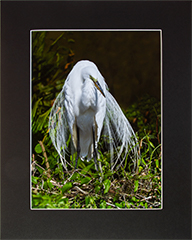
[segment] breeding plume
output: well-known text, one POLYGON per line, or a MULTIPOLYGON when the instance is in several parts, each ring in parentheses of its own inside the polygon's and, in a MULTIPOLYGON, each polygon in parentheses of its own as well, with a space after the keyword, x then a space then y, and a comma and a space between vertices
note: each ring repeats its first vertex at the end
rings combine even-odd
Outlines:
POLYGON ((86 60, 78 62, 73 68, 69 74, 66 80, 62 90, 57 97, 51 110, 49 121, 50 137, 59 155, 65 169, 67 170, 67 165, 72 164, 67 160, 66 155, 77 153, 75 163, 75 169, 77 166, 77 162, 80 157, 83 161, 86 157, 89 160, 93 158, 94 160, 96 169, 98 170, 97 157, 98 157, 97 150, 99 140, 102 134, 105 147, 101 149, 107 149, 110 154, 110 162, 112 171, 117 166, 123 166, 125 161, 129 155, 133 162, 135 168, 138 157, 138 146, 136 137, 130 124, 114 98, 110 93, 103 77, 95 64, 86 60))

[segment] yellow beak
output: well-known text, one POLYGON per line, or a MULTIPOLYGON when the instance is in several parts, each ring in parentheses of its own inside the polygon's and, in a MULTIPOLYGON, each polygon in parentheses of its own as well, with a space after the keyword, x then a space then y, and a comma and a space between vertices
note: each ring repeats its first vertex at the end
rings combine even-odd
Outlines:
POLYGON ((90 75, 90 79, 94 82, 94 84, 96 87, 101 93, 104 97, 106 97, 100 84, 99 84, 98 80, 97 80, 93 77, 90 75))

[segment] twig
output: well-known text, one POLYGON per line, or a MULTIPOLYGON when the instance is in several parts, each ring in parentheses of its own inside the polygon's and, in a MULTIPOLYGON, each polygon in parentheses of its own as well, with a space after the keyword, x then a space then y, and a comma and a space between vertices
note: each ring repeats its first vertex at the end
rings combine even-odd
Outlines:
POLYGON ((50 180, 50 181, 53 185, 61 188, 63 185, 61 185, 55 181, 54 180, 50 180))
POLYGON ((147 193, 151 192, 151 189, 147 190, 149 189, 142 188, 141 190, 147 192, 147 193))
POLYGON ((143 140, 142 138, 139 144, 139 149, 138 153, 140 156, 141 150, 143 140))
POLYGON ((33 153, 32 158, 31 170, 33 173, 33 177, 35 173, 35 166, 34 168, 35 159, 35 155, 33 153))
POLYGON ((137 194, 136 195, 141 198, 143 198, 139 201, 147 201, 149 199, 153 198, 153 196, 145 197, 141 195, 137 194))
POLYGON ((42 191, 46 192, 50 194, 51 193, 57 195, 59 194, 56 192, 51 191, 40 188, 38 188, 32 187, 32 190, 41 191, 42 191))
POLYGON ((45 169, 35 162, 34 163, 32 163, 36 165, 44 171, 47 171, 45 169))
POLYGON ((39 143, 42 149, 44 158, 45 158, 45 162, 47 170, 47 175, 49 179, 51 176, 50 172, 51 174, 50 168, 49 161, 48 163, 48 158, 46 153, 45 148, 42 141, 39 141, 39 143))
POLYGON ((106 201, 106 205, 107 205, 120 209, 122 209, 113 204, 111 204, 107 202, 106 201))
POLYGON ((154 196, 145 197, 138 194, 136 195, 139 197, 140 197, 144 198, 139 201, 145 201, 154 207, 157 205, 151 202, 147 200, 149 199, 152 199, 153 197, 154 196))
POLYGON ((88 192, 84 191, 80 188, 78 186, 74 186, 76 187, 72 188, 86 195, 88 194, 88 192))
MULTIPOLYGON (((63 184, 64 186, 68 181, 69 183, 69 181, 72 177, 75 172, 78 172, 78 169, 74 169, 76 170, 72 170, 72 174, 67 178, 63 184)), ((68 171, 68 173, 69 173, 69 172, 68 171)))

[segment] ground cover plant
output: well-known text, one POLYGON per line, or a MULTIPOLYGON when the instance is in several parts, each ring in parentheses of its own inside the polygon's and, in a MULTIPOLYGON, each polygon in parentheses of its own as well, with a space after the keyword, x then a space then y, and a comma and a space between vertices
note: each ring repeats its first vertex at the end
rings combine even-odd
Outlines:
POLYGON ((138 141, 140 157, 138 163, 137 170, 133 172, 133 164, 127 159, 125 166, 111 171, 108 151, 101 151, 104 141, 102 137, 98 147, 100 172, 95 170, 94 161, 78 161, 78 168, 74 169, 76 154, 68 156, 70 164, 68 171, 64 170, 59 158, 58 154, 53 146, 49 136, 48 119, 53 102, 63 85, 66 77, 73 65, 73 60, 74 54, 73 49, 74 40, 70 38, 70 33, 62 33, 58 38, 54 39, 48 44, 45 44, 46 32, 33 32, 32 37, 32 109, 31 113, 32 121, 32 136, 31 177, 31 207, 34 209, 136 209, 158 209, 162 207, 161 198, 161 187, 162 181, 161 164, 161 106, 158 100, 148 95, 142 97, 126 110, 124 110, 124 113, 133 127, 136 133, 138 141), (64 42, 66 47, 61 47, 60 41, 64 42))

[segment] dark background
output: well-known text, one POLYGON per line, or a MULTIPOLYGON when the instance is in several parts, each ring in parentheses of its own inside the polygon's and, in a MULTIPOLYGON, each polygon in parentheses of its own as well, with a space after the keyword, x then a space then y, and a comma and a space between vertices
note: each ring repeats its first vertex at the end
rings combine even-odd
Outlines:
POLYGON ((190 106, 191 76, 191 48, 190 44, 191 36, 191 2, 119 2, 1 2, 2 19, 1 46, 2 53, 1 74, 1 172, 1 239, 84 239, 88 238, 109 239, 190 239, 191 231, 191 185, 191 165, 190 161, 191 141, 191 110, 190 106), (93 210, 40 211, 30 211, 30 86, 30 43, 29 31, 33 29, 67 29, 87 29, 155 29, 162 29, 163 33, 163 177, 163 210, 139 211, 124 210, 120 211, 93 210))
MULTIPOLYGON (((161 79, 160 81, 161 73, 161 58, 160 54, 161 50, 161 41, 160 30, 130 30, 119 30, 112 31, 108 30, 104 31, 83 31, 64 31, 65 40, 60 41, 60 46, 68 46, 67 38, 74 40, 74 44, 69 44, 74 53, 73 63, 82 60, 89 60, 95 63, 105 79, 112 94, 117 100, 121 107, 126 109, 140 98, 147 94, 160 100, 161 90, 161 79)), ((63 31, 47 31, 47 35, 45 41, 47 46, 52 43, 51 39, 55 39, 61 35, 63 31)))

